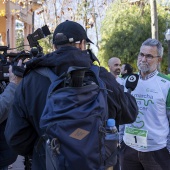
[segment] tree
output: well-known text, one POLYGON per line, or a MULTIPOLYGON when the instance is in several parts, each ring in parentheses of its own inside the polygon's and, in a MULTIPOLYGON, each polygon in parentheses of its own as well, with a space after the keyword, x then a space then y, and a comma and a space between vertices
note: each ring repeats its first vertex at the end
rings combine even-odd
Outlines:
POLYGON ((152 38, 158 39, 158 25, 157 10, 157 4, 156 0, 150 0, 150 4, 151 16, 151 26, 152 38))
POLYGON ((52 35, 51 35, 47 36, 47 37, 40 40, 39 39, 39 44, 43 49, 43 53, 45 54, 49 53, 53 51, 52 39, 52 35))
MULTIPOLYGON (((136 65, 137 57, 141 43, 148 38, 151 37, 151 29, 150 22, 151 24, 150 12, 150 8, 149 4, 140 3, 136 4, 133 4, 116 2, 110 6, 102 23, 101 31, 101 35, 100 50, 98 56, 103 66, 107 67, 107 62, 110 57, 116 56, 121 58, 122 63, 126 62, 129 63, 137 70, 136 65)), ((167 72, 167 45, 164 40, 164 33, 166 29, 166 21, 170 19, 170 16, 166 10, 165 12, 165 8, 158 5, 157 11, 158 13, 158 29, 159 31, 158 36, 164 47, 164 55, 163 62, 161 67, 163 72, 167 72)))
POLYGON ((21 51, 24 50, 24 36, 23 31, 21 28, 20 30, 16 30, 16 46, 17 48, 18 46, 17 51, 21 51))
POLYGON ((89 38, 93 40, 97 47, 98 49, 98 44, 100 37, 100 30, 101 22, 104 16, 108 6, 114 1, 112 0, 44 0, 44 3, 42 7, 36 11, 35 12, 35 29, 41 27, 46 24, 47 24, 50 29, 52 33, 58 24, 66 20, 70 20, 75 21, 79 23, 83 26, 84 26, 87 32, 89 38))

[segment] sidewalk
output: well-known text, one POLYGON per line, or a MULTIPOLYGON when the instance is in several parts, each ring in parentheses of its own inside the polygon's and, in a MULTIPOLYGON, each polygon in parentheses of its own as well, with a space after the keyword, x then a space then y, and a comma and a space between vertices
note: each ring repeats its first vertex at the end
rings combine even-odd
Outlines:
POLYGON ((12 164, 12 168, 8 169, 11 170, 24 170, 24 157, 20 156, 18 156, 17 160, 12 164))

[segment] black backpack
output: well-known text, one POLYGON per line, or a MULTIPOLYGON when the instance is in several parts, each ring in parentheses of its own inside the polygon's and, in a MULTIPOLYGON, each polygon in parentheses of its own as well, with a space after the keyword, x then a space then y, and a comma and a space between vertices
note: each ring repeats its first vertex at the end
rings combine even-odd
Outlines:
POLYGON ((99 76, 100 67, 92 64, 91 68, 73 67, 69 67, 68 71, 59 77, 49 69, 44 70, 50 79, 52 83, 49 88, 47 96, 46 103, 40 122, 40 127, 46 132, 44 136, 46 140, 46 164, 47 170, 104 170, 108 167, 113 166, 116 162, 117 139, 114 141, 108 143, 105 139, 106 132, 105 128, 108 117, 107 90, 104 83, 99 76))

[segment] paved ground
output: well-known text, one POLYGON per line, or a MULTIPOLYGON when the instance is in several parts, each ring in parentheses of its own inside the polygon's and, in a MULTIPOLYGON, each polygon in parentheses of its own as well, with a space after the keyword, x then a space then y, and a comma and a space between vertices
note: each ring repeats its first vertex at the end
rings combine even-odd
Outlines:
POLYGON ((12 165, 12 168, 8 169, 11 170, 24 170, 24 158, 22 156, 18 156, 18 157, 16 161, 16 163, 15 161, 12 165))

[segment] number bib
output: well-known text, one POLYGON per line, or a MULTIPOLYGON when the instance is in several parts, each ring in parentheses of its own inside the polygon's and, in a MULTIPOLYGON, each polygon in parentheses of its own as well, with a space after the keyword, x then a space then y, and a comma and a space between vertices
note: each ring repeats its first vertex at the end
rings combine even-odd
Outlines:
POLYGON ((124 137, 126 138, 124 138, 127 145, 129 145, 141 148, 147 148, 147 137, 148 131, 146 130, 139 129, 135 128, 127 127, 125 129, 125 135, 124 137))

